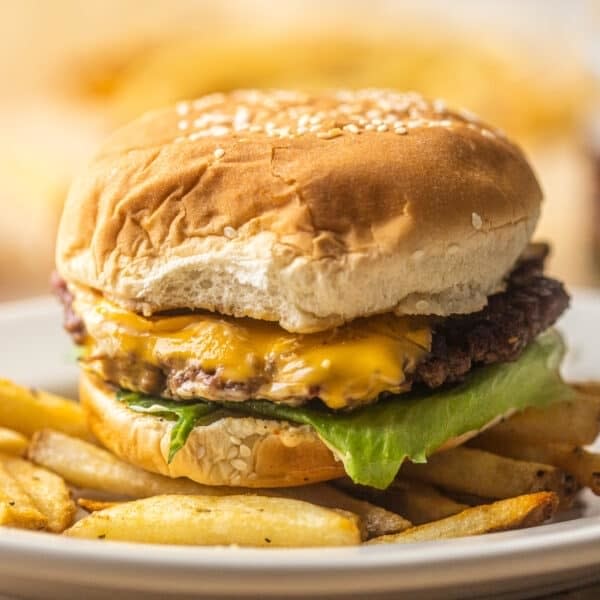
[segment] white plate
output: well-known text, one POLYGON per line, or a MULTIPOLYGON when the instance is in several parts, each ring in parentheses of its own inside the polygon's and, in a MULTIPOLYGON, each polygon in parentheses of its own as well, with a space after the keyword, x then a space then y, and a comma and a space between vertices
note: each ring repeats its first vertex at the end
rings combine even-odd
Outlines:
MULTIPOLYGON (((461 598, 485 595, 504 597, 518 592, 520 598, 600 579, 600 500, 585 494, 580 506, 569 514, 565 521, 532 529, 442 542, 344 549, 296 550, 172 547, 75 540, 39 533, 0 529, 0 594, 23 597, 94 598, 98 597, 165 598, 172 594, 205 598, 225 595, 233 597, 314 595, 331 596, 342 594, 373 598, 380 595, 395 597, 418 597, 461 598)), ((44 299, 0 306, 0 374, 29 385, 65 392, 74 392, 77 373, 68 339, 60 328, 61 313, 53 299, 44 299)), ((600 377, 600 293, 580 290, 575 296, 572 309, 560 324, 572 349, 565 365, 565 374, 572 379, 600 377)))

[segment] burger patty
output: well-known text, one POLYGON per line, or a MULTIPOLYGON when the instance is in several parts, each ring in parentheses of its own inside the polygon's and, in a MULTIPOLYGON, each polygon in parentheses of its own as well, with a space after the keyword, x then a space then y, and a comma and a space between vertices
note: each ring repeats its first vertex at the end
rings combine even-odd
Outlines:
POLYGON ((435 327, 430 356, 416 368, 415 380, 435 389, 445 383, 460 381, 474 366, 515 360, 533 339, 553 324, 569 305, 569 297, 561 283, 542 274, 543 262, 533 260, 525 261, 510 275, 506 291, 490 296, 487 307, 476 313, 447 318, 435 327))
MULTIPOLYGON (((569 297, 561 283, 543 275, 543 266, 548 250, 545 245, 530 246, 509 277, 505 291, 491 296, 486 307, 479 312, 440 319, 433 327, 431 352, 409 377, 413 383, 435 388, 447 383, 460 381, 475 366, 515 360, 533 339, 553 324, 568 306, 569 297)), ((182 389, 188 384, 200 380, 217 390, 224 386, 230 395, 234 390, 240 400, 252 396, 257 387, 254 381, 223 382, 213 373, 203 373, 195 366, 166 373, 155 367, 143 364, 135 364, 130 360, 116 360, 107 358, 102 360, 101 370, 104 378, 127 387, 158 395, 177 396, 176 390, 182 389)), ((85 338, 85 328, 82 320, 72 309, 73 296, 60 278, 54 276, 52 285, 65 307, 65 328, 78 344, 85 338)))

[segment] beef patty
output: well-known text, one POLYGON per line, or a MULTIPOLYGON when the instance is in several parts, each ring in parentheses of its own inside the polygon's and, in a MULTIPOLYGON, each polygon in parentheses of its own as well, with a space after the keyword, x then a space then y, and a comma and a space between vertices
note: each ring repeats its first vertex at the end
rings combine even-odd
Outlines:
POLYGON ((569 305, 569 297, 561 283, 543 275, 543 265, 549 249, 543 244, 532 244, 509 276, 505 291, 489 297, 487 306, 479 312, 446 318, 435 327, 430 356, 418 366, 415 379, 434 389, 445 383, 459 381, 475 366, 515 360, 533 339, 553 324, 569 305))
MULTIPOLYGON (((505 291, 489 297, 487 306, 479 312, 442 318, 434 325, 431 352, 411 376, 413 382, 432 388, 461 380, 473 367, 515 360, 533 339, 553 324, 568 306, 569 297, 561 283, 543 275, 543 265, 549 249, 544 245, 536 244, 530 246, 508 278, 505 291)), ((164 373, 159 368, 110 360, 103 367, 104 375, 111 381, 157 395, 173 395, 169 391, 197 378, 211 379, 212 374, 199 372, 195 369, 164 373)), ((65 328, 78 344, 86 337, 83 322, 72 310, 73 296, 59 277, 53 277, 53 286, 65 309, 65 328)), ((225 385, 235 386, 240 397, 247 397, 253 394, 252 382, 229 382, 225 385)), ((224 384, 215 378, 214 386, 224 384)))

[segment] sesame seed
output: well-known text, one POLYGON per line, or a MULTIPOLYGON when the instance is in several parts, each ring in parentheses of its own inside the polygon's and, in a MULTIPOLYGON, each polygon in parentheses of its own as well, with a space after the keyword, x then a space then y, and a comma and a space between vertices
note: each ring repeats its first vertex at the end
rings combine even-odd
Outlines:
POLYGON ((483 222, 481 217, 478 213, 473 212, 471 217, 472 225, 476 230, 480 230, 482 226, 483 222))
POLYGON ((178 123, 178 129, 181 130, 186 130, 189 126, 189 121, 185 120, 180 120, 178 123))
POLYGON ((469 110, 465 108, 461 108, 458 112, 461 117, 467 121, 475 124, 479 123, 479 117, 469 110))
POLYGON ((219 147, 214 150, 213 154, 216 159, 218 159, 222 158, 225 154, 225 150, 219 147))
POLYGON ((327 132, 323 132, 317 133, 317 137, 325 139, 332 139, 339 136, 343 135, 343 131, 338 127, 336 127, 328 130, 327 132))
POLYGON ((188 103, 183 102, 176 104, 176 111, 179 116, 184 116, 188 114, 190 108, 188 103))
POLYGON ((418 311, 426 311, 429 307, 429 303, 425 300, 419 300, 416 304, 415 306, 418 311))
POLYGON ((247 458, 251 456, 251 451, 249 447, 245 445, 241 445, 239 451, 241 457, 246 458, 247 458))
POLYGON ((343 130, 347 131, 354 134, 358 134, 360 131, 357 125, 353 124, 348 124, 343 127, 343 130))
POLYGON ((223 230, 223 235, 229 239, 234 239, 237 235, 237 230, 234 228, 230 226, 225 226, 223 230))
POLYGON ((324 369, 329 369, 331 366, 331 360, 329 359, 324 359, 321 363, 321 367, 324 369))
POLYGON ((188 138, 191 141, 196 141, 202 137, 204 137, 201 132, 196 132, 189 135, 188 138))
POLYGON ((446 103, 443 99, 435 99, 433 102, 433 108, 434 112, 439 113, 443 113, 445 112, 447 108, 446 103))
POLYGON ((238 437, 231 435, 230 438, 229 437, 231 443, 237 446, 241 445, 242 442, 241 441, 238 437))
POLYGON ((407 133, 408 133, 408 131, 406 127, 402 126, 400 127, 395 127, 394 130, 396 134, 403 135, 407 133))
POLYGON ((246 462, 244 460, 240 459, 236 459, 231 461, 231 465, 237 470, 240 471, 245 472, 248 470, 248 466, 246 462))
POLYGON ((210 130, 211 134, 214 136, 221 137, 226 135, 230 133, 230 129, 228 127, 220 126, 213 126, 210 130))
POLYGON ((365 129, 366 131, 370 131, 374 130, 374 126, 373 125, 369 123, 370 124, 365 125, 365 129))
POLYGON ((495 134, 489 130, 484 128, 481 129, 481 134, 485 137, 489 138, 490 139, 495 139, 495 134))
POLYGON ((386 124, 382 124, 378 126, 377 129, 378 132, 383 132, 388 131, 388 127, 386 124))
POLYGON ((309 124, 310 116, 307 114, 303 114, 298 120, 298 127, 304 127, 309 124))

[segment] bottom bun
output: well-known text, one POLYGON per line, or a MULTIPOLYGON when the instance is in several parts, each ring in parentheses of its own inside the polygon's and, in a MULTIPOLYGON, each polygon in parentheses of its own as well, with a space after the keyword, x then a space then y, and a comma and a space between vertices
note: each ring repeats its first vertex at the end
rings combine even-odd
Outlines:
POLYGON ((80 400, 87 414, 91 430, 101 443, 125 461, 150 471, 173 477, 187 477, 202 484, 218 486, 273 487, 295 486, 338 478, 345 474, 343 466, 310 427, 296 425, 286 422, 260 419, 251 417, 227 417, 208 425, 194 428, 183 447, 169 464, 167 460, 173 423, 160 417, 136 413, 117 401, 114 389, 92 376, 82 373, 80 381, 80 400))

